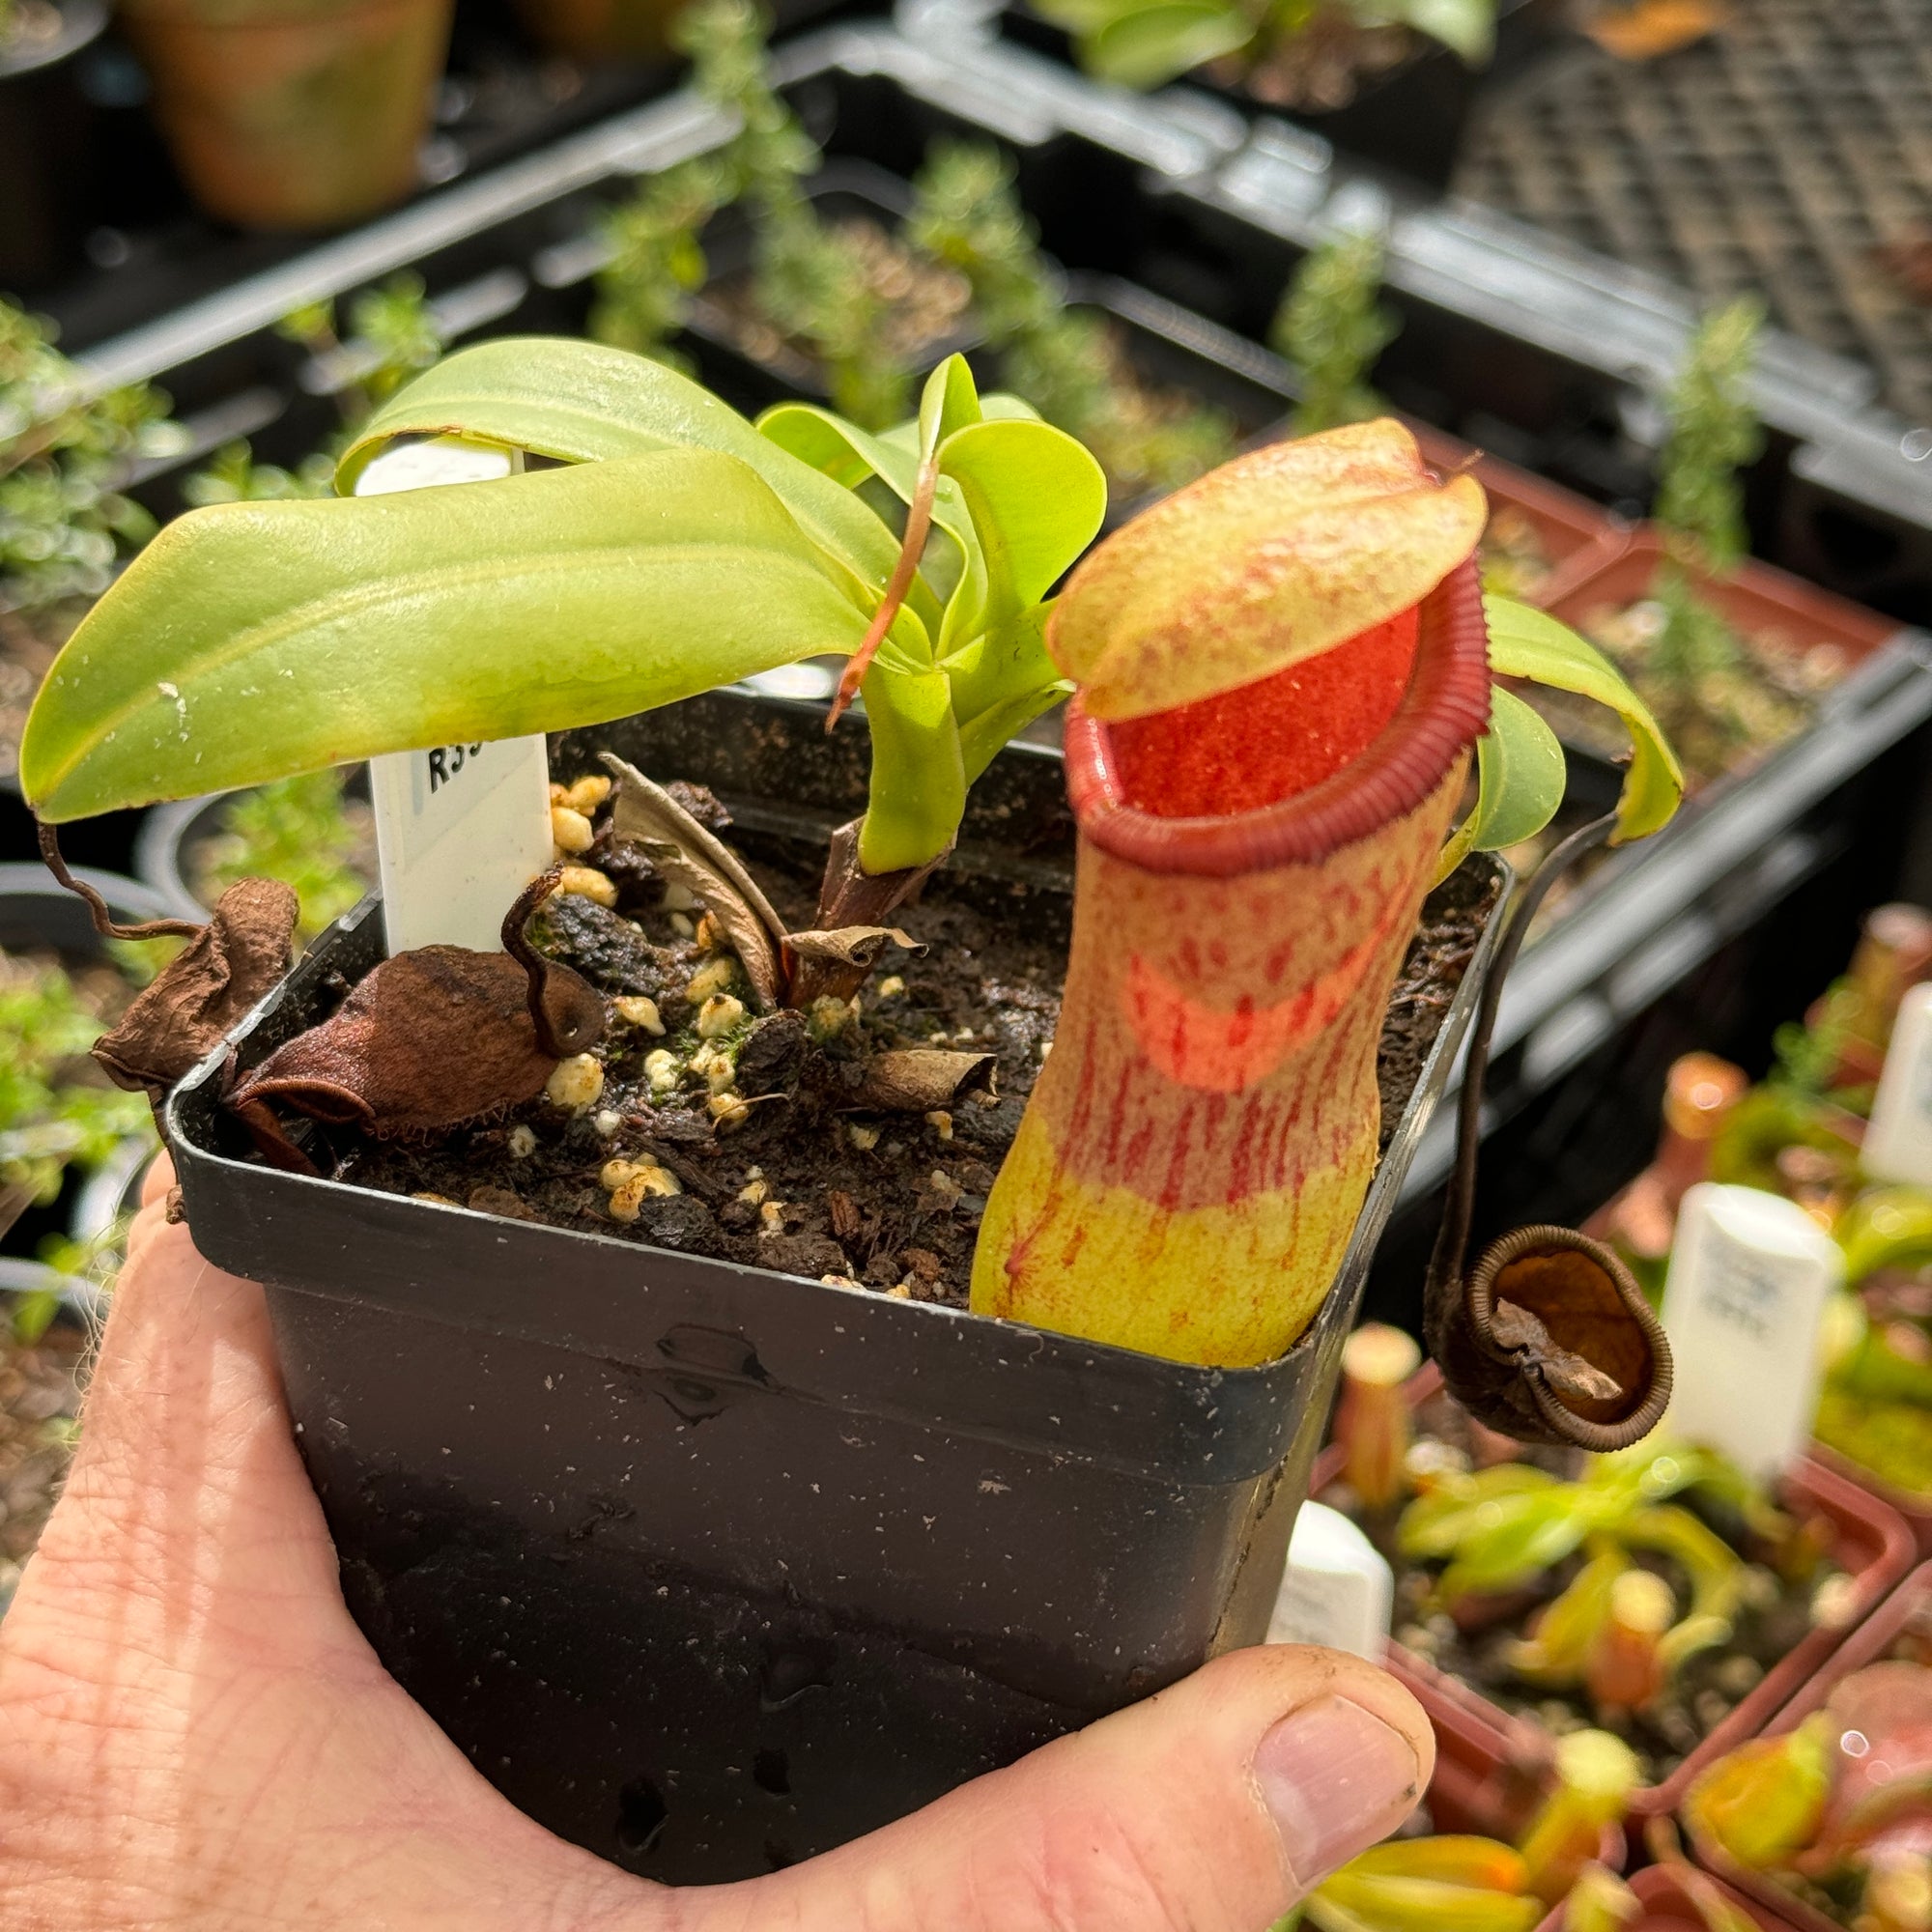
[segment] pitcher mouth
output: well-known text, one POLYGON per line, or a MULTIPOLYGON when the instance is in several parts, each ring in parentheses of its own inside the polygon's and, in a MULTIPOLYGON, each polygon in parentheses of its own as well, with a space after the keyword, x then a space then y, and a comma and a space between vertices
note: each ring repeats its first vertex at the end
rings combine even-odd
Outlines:
POLYGON ((1388 722, 1356 758, 1327 779, 1273 804, 1224 816, 1165 817, 1144 810, 1126 797, 1109 724, 1087 714, 1077 695, 1069 706, 1064 741, 1069 798, 1083 837, 1109 855, 1150 872, 1227 878, 1286 866, 1316 864, 1416 809, 1435 790, 1463 753, 1487 728, 1491 706, 1491 676, 1477 560, 1473 554, 1449 573, 1418 605, 1417 643, 1410 676, 1388 722))

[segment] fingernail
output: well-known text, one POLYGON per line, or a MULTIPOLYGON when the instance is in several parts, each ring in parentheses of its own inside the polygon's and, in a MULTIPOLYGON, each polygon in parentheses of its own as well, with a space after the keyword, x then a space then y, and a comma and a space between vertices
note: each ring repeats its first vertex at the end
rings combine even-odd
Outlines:
POLYGON ((1420 1765, 1406 1738, 1360 1705, 1330 1694, 1298 1709, 1264 1734, 1254 1759, 1255 1779, 1279 1832, 1290 1867, 1300 1885, 1309 1885, 1388 1835, 1402 1823, 1419 1797, 1420 1765))

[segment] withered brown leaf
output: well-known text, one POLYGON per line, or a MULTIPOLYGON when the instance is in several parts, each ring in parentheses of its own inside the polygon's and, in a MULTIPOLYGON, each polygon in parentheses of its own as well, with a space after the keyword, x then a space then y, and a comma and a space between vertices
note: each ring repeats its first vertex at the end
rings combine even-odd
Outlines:
POLYGON ((320 1121, 355 1124, 379 1139, 427 1138, 503 1114, 538 1095, 561 1056, 587 1050, 602 1035, 605 1009, 595 991, 571 969, 534 952, 524 932, 530 915, 558 883, 560 868, 553 867, 522 894, 504 923, 505 953, 485 953, 440 944, 397 954, 374 967, 332 1017, 290 1039, 236 1083, 227 1098, 270 1156, 290 1165, 302 1159, 276 1131, 268 1102, 279 1102, 320 1121))
POLYGON ((619 782, 611 807, 613 836, 640 846, 660 875, 691 892, 723 926, 761 1004, 770 1007, 782 998, 784 983, 780 950, 783 924, 741 861, 667 791, 616 754, 606 752, 601 758, 619 782))
POLYGON ((290 970, 298 905, 296 894, 282 882, 247 877, 225 890, 206 925, 129 1005, 117 1026, 95 1044, 92 1055, 115 1083, 128 1091, 146 1092, 157 1107, 172 1086, 197 1065, 290 970))

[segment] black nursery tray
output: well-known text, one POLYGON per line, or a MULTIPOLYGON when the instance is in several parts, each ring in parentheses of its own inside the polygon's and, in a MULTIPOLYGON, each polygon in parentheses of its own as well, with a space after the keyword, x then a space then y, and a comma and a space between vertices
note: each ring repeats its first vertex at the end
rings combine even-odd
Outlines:
MULTIPOLYGON (((837 1844, 1263 1634, 1366 1266, 1422 1128, 1447 1079, 1495 928, 1492 919, 1394 1130, 1336 1282, 1312 1332, 1280 1361, 1244 1371, 1188 1367, 923 1303, 272 1171, 245 1159, 217 1102, 220 1052, 175 1093, 168 1123, 196 1242, 212 1261, 266 1283, 300 1443, 334 1534, 351 1605, 388 1667, 511 1800, 551 1828, 637 1870, 679 1882, 740 1878, 837 1844)), ((821 710, 725 693, 573 738, 711 782, 747 829, 815 827, 848 815, 863 796, 863 729, 824 737, 821 710)), ((1065 901, 1070 837, 1056 754, 1014 746, 975 789, 957 854, 935 886, 1015 906, 1065 901)), ((355 979, 380 956, 379 902, 342 920, 233 1037, 243 1066, 311 1021, 335 974, 355 979)), ((1444 891, 1495 875, 1482 861, 1444 891)))

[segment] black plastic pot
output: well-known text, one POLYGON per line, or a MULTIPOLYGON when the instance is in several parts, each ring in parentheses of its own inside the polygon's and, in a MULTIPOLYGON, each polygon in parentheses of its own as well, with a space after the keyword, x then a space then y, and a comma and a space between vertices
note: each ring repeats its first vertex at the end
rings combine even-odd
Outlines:
MULTIPOLYGON (((548 1827, 636 1870, 678 1882, 740 1878, 824 1850, 1182 1675, 1221 1649, 1262 1640, 1361 1280, 1410 1151, 1446 1078, 1476 987, 1465 979, 1392 1139, 1335 1287, 1312 1333, 1281 1361, 1238 1372, 1182 1366, 942 1308, 273 1172, 245 1160, 218 1108, 213 1061, 177 1090, 169 1122, 195 1239, 210 1259, 266 1283, 300 1443, 336 1541, 350 1604, 386 1664, 501 1791, 548 1827)), ((724 695, 582 737, 714 783, 745 828, 814 826, 854 808, 864 731, 822 735, 822 711, 724 695)), ((1009 748, 978 789, 947 886, 1042 917, 1064 917, 1069 831, 1055 755, 1009 748)), ((381 945, 373 898, 332 931, 235 1037, 244 1065, 309 1021, 327 976, 367 971, 381 945)))
MULTIPOLYGON (((1483 67, 1472 67, 1443 44, 1417 33, 1415 50, 1394 67, 1365 77, 1351 100, 1332 109, 1286 108, 1258 99, 1245 85, 1200 69, 1185 76, 1188 84, 1205 87, 1246 111, 1280 112, 1332 143, 1339 150, 1435 188, 1446 187, 1460 155, 1472 112, 1484 91, 1508 77, 1553 40, 1561 27, 1556 0, 1498 0, 1494 57, 1483 67)), ((1074 56, 1069 36, 1024 5, 1008 5, 1000 11, 1000 30, 1017 43, 1072 64, 1074 56)))
POLYGON ((95 158, 90 142, 91 108, 77 79, 80 59, 106 28, 107 11, 101 0, 59 0, 57 7, 37 9, 38 15, 55 14, 55 23, 46 34, 0 41, 0 289, 17 295, 38 291, 80 265, 87 229, 97 217, 95 158))

